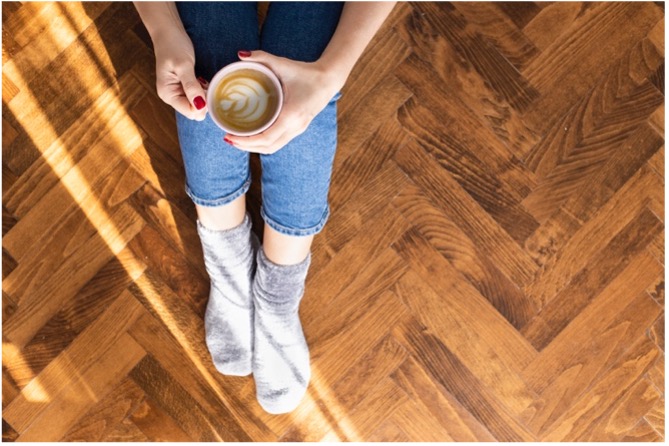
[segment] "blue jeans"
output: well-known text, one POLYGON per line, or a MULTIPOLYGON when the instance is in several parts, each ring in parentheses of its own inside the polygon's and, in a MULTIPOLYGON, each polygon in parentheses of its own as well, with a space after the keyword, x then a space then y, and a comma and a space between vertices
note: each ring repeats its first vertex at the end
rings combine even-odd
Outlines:
MULTIPOLYGON (((271 2, 262 29, 258 29, 256 2, 177 2, 177 8, 185 28, 193 43, 196 61, 195 72, 209 81, 220 68, 238 60, 237 51, 261 49, 271 54, 305 62, 315 62, 325 49, 336 29, 343 5, 339 2, 271 2)), ((305 236, 320 233, 329 216, 328 195, 337 140, 336 102, 342 94, 337 93, 326 106, 312 121, 307 129, 274 154, 260 154, 262 201, 260 212, 265 223, 277 231, 288 235, 305 236)), ((203 121, 189 120, 177 112, 177 127, 186 176, 186 192, 193 202, 202 206, 219 206, 227 204, 248 191, 251 181, 249 154, 223 141, 224 132, 214 124, 209 116, 203 121)))

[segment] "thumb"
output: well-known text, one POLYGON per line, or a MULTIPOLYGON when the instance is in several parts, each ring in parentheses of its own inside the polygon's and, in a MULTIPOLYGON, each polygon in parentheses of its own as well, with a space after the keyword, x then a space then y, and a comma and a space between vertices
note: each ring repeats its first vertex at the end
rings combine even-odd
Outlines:
POLYGON ((249 51, 242 50, 238 51, 238 56, 241 60, 246 61, 258 62, 264 64, 268 67, 275 72, 280 71, 283 61, 283 57, 276 56, 262 50, 249 51))
POLYGON ((207 109, 206 98, 206 93, 201 84, 197 79, 194 72, 194 69, 190 69, 181 74, 180 78, 184 92, 191 108, 191 112, 195 119, 200 120, 205 118, 207 109))

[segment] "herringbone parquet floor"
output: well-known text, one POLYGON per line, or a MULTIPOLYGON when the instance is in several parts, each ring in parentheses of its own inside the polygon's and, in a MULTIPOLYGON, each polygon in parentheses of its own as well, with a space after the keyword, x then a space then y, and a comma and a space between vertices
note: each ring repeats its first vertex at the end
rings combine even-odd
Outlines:
MULTIPOLYGON (((3 209, 3 439, 8 440, 156 441, 217 440, 664 441, 664 3, 506 2, 502 3, 399 3, 358 64, 345 89, 339 111, 340 139, 330 196, 333 213, 323 232, 317 236, 301 314, 311 351, 313 376, 307 397, 293 414, 268 416, 255 401, 253 378, 224 377, 215 371, 204 343, 203 315, 209 286, 195 227, 195 209, 183 191, 184 177, 172 110, 156 97, 150 41, 131 3, 3 3, 2 163, 3 209)), ((260 230, 258 180, 248 196, 256 231, 260 230)), ((253 173, 257 180, 260 167, 254 156, 253 173)))

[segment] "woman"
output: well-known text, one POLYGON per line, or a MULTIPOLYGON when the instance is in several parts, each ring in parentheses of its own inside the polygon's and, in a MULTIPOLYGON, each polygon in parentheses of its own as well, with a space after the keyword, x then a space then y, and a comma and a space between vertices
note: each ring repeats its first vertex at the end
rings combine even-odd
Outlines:
POLYGON ((269 413, 291 412, 301 401, 310 379, 309 354, 298 313, 311 256, 310 248, 315 234, 321 231, 329 215, 328 194, 336 144, 336 100, 354 65, 396 3, 288 2, 270 3, 261 32, 258 27, 256 2, 138 2, 134 3, 153 41, 156 59, 158 96, 176 110, 178 135, 186 173, 186 192, 196 205, 198 231, 203 247, 205 264, 211 280, 211 291, 205 315, 206 342, 216 367, 222 374, 244 376, 253 372, 258 402, 269 413), (276 123, 259 135, 244 137, 224 133, 206 116, 208 108, 205 100, 207 83, 220 68, 239 59, 263 63, 278 75, 284 90, 284 105, 276 123), (259 153, 262 169, 262 217, 265 222, 263 246, 251 231, 250 215, 245 209, 245 196, 251 181, 248 153, 259 153))

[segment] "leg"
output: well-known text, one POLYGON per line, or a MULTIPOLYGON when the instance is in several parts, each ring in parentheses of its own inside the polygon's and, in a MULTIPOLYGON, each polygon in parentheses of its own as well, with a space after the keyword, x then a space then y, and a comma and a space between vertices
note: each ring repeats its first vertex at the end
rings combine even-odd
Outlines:
MULTIPOLYGON (((264 231, 264 248, 267 258, 278 264, 295 264, 304 260, 309 252, 315 233, 322 229, 322 225, 317 224, 317 230, 285 231, 280 227, 281 221, 287 222, 289 227, 304 229, 304 223, 310 220, 326 218, 321 205, 327 202, 327 195, 336 140, 336 107, 333 101, 329 111, 309 127, 315 138, 304 138, 301 144, 293 144, 293 151, 309 150, 301 148, 309 145, 312 152, 327 147, 320 158, 308 155, 286 171, 281 166, 298 160, 299 154, 284 157, 284 161, 271 162, 267 156, 261 156, 264 173, 266 168, 272 170, 266 176, 263 172, 263 203, 265 197, 283 195, 282 190, 292 189, 287 195, 298 201, 313 199, 321 208, 316 205, 307 210, 303 207, 294 206, 286 212, 283 203, 263 204, 264 211, 275 218, 266 225, 264 231), (306 160, 311 161, 313 165, 303 165, 300 173, 292 171, 306 160), (316 191, 312 189, 314 182, 309 180, 313 176, 321 179, 316 191), (278 179, 276 174, 280 171, 293 178, 278 179), (287 214, 291 213, 298 218, 291 220, 287 214), (305 218, 307 214, 315 217, 305 218), (321 141, 321 134, 325 139, 321 141)), ((343 2, 271 2, 261 34, 261 48, 272 54, 296 60, 311 62, 317 60, 325 49, 336 29, 343 6, 343 2)))
MULTIPOLYGON (((208 116, 204 121, 192 121, 176 113, 178 135, 186 174, 186 192, 196 205, 198 218, 197 229, 202 245, 205 266, 212 283, 204 320, 206 343, 215 366, 221 373, 231 375, 249 375, 252 370, 253 329, 254 310, 251 295, 251 284, 255 268, 255 255, 260 245, 251 230, 251 222, 245 208, 245 195, 251 183, 248 154, 223 142, 224 134, 208 116)), ((196 57, 196 74, 209 80, 221 67, 236 60, 236 51, 243 48, 252 48, 258 44, 256 4, 245 3, 178 3, 177 8, 185 28, 192 40, 196 57)))
MULTIPOLYGON (((252 287, 252 293, 255 306, 255 328, 253 370, 258 401, 265 410, 271 413, 285 413, 293 410, 304 396, 311 376, 309 353, 298 312, 311 259, 310 248, 314 235, 321 231, 329 215, 328 195, 336 145, 337 120, 336 103, 339 95, 335 95, 328 105, 313 120, 307 130, 273 155, 260 155, 262 166, 262 201, 261 214, 265 222, 265 241, 257 256, 257 270, 252 287)), ((304 61, 312 61, 318 58, 329 41, 339 20, 342 5, 333 3, 271 3, 261 37, 262 49, 276 55, 304 61)))

